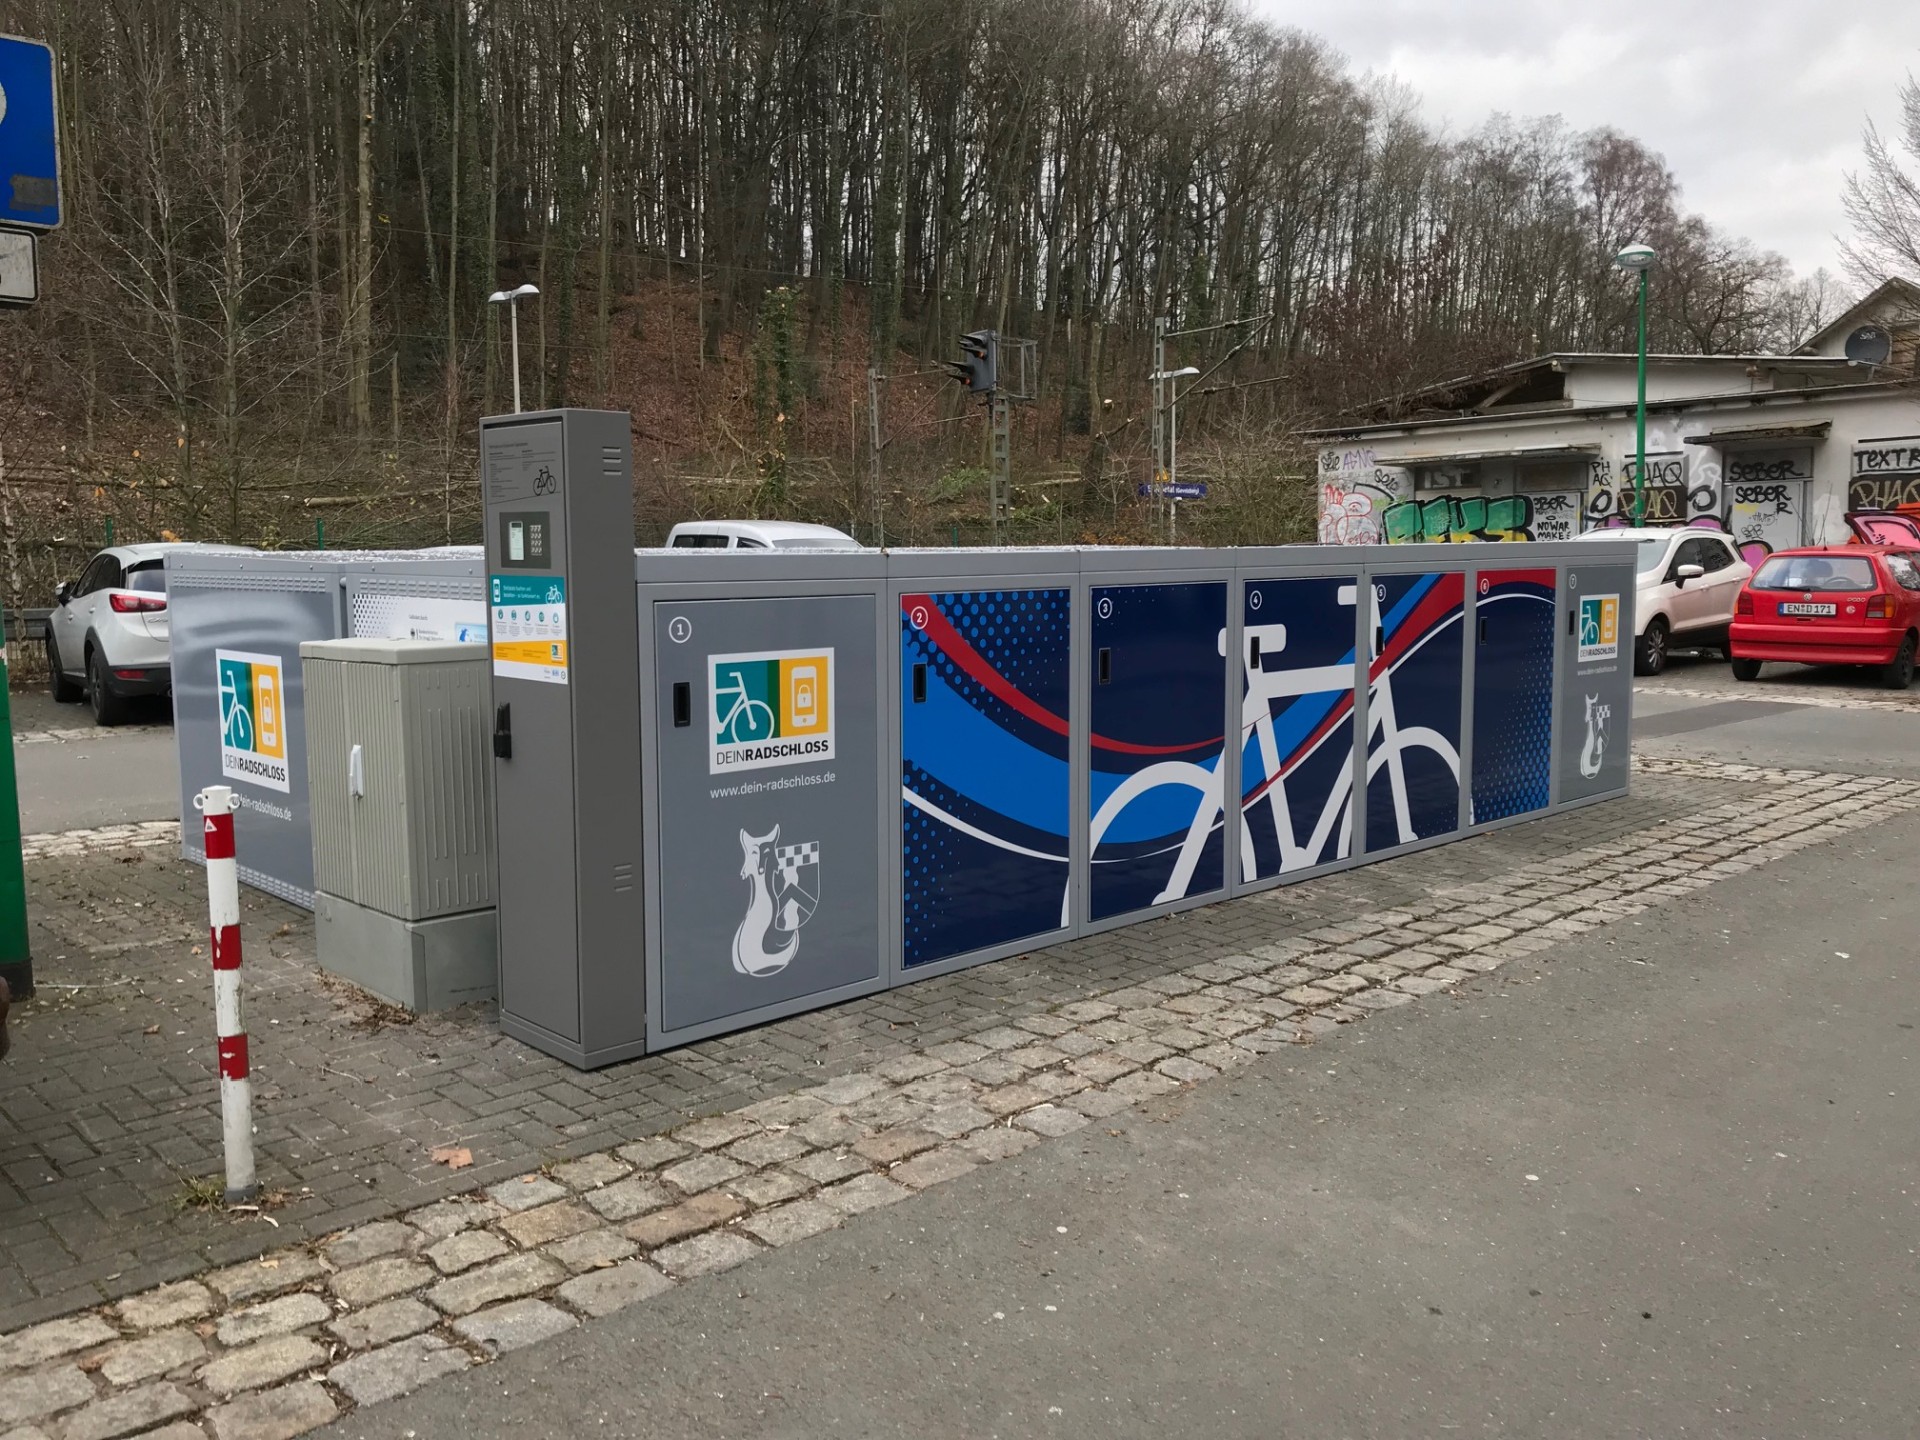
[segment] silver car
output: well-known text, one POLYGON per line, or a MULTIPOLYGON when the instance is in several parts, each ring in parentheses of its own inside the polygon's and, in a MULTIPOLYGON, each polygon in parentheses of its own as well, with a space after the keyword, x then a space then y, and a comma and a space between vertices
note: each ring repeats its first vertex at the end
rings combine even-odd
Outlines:
POLYGON ((191 549, 241 550, 245 547, 156 543, 109 547, 95 554, 77 580, 60 584, 48 623, 47 649, 52 696, 58 702, 89 701, 96 724, 110 726, 124 722, 134 697, 170 695, 171 685, 165 558, 169 552, 191 549))

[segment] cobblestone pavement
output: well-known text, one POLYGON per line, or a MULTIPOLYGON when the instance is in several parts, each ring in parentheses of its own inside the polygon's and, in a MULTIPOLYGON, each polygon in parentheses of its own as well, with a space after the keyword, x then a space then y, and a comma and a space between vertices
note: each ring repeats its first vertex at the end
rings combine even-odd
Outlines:
POLYGON ((1 1105, 16 1125, 4 1160, 8 1327, 43 1321, 0 1342, 0 1425, 34 1423, 47 1435, 114 1437, 199 1415, 221 1438, 302 1433, 352 1406, 375 1402, 857 1215, 1381 1009, 1466 985, 1501 983, 1500 968, 1574 936, 1919 804, 1906 782, 1680 759, 1642 760, 1632 798, 989 966, 584 1077, 500 1037, 483 1011, 402 1024, 355 992, 316 980, 305 917, 248 893, 249 963, 263 1178, 287 1196, 268 1224, 169 1209, 182 1178, 218 1168, 204 962, 196 962, 198 873, 149 850, 37 862, 41 953, 75 976, 70 995, 36 1003, 21 1030, 1 1105), (474 1168, 450 1174, 426 1152, 454 1141, 475 1151, 474 1168))

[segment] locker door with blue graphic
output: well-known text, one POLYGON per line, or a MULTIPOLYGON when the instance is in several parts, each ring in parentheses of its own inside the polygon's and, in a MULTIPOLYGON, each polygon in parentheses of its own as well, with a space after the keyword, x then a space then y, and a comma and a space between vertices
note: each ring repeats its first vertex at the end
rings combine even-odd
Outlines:
POLYGON ((1475 627, 1476 643, 1470 823, 1481 823, 1546 809, 1550 798, 1552 713, 1554 689, 1556 570, 1550 568, 1480 571, 1476 587, 1475 627))
POLYGON ((1069 750, 1070 591, 1056 588, 902 595, 900 609, 902 774, 903 960, 910 968, 1056 931, 1068 923, 1070 780, 1069 750))
POLYGON ((1330 863, 1351 854, 1353 819, 1353 719, 1355 692, 1356 576, 1247 581, 1243 601, 1243 702, 1241 720, 1242 880, 1252 881, 1330 863))
POLYGON ((1366 849, 1371 852, 1451 833, 1459 828, 1464 648, 1462 630, 1465 576, 1457 572, 1373 576, 1369 594, 1372 609, 1368 733, 1366 849))
POLYGON ((1224 638, 1227 588, 1224 581, 1165 585, 1097 586, 1093 589, 1090 772, 1090 914, 1094 921, 1224 888, 1223 784, 1226 705, 1224 638))

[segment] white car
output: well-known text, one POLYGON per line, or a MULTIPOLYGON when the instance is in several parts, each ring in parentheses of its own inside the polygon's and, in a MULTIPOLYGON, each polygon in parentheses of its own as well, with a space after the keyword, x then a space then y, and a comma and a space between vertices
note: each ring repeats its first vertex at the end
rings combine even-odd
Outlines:
POLYGON ((88 700, 97 724, 109 726, 124 722, 134 697, 170 695, 171 682, 165 564, 167 553, 188 549, 240 551, 246 547, 154 543, 111 547, 96 553, 77 580, 60 584, 48 622, 47 649, 52 697, 61 702, 88 700))
POLYGON ((831 526, 794 522, 745 520, 723 520, 679 523, 671 529, 667 542, 669 548, 684 549, 771 550, 858 550, 863 548, 854 537, 831 526))
POLYGON ((1634 674, 1655 675, 1664 670, 1671 649, 1714 648, 1727 655, 1730 627, 1740 590, 1752 572, 1726 534, 1699 528, 1673 527, 1595 529, 1580 536, 1584 540, 1632 540, 1638 545, 1635 620, 1634 674))

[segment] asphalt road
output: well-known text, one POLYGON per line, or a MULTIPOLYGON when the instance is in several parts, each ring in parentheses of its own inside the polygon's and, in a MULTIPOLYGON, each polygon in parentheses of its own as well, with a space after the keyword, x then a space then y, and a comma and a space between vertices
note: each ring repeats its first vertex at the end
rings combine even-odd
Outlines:
POLYGON ((179 813, 177 756, 164 702, 151 702, 136 716, 134 729, 95 729, 90 712, 83 705, 56 705, 42 693, 26 692, 9 696, 14 732, 58 730, 80 732, 72 737, 14 745, 23 832, 28 834, 174 817, 179 813))
MULTIPOLYGON (((892 1208, 338 1424, 334 1434, 445 1440, 542 1434, 668 1437, 1109 1436, 1879 1436, 1911 1433, 1920 1405, 1914 1235, 1920 1231, 1920 1159, 1911 1143, 1920 1043, 1911 871, 1920 847, 1920 812, 1684 897, 1518 964, 1522 984, 1424 1001, 955 1181, 892 1208)), ((1738 709, 1645 743, 1724 755, 1740 747, 1804 747, 1797 763, 1866 770, 1920 738, 1920 717, 1813 707, 1774 715, 1738 709)), ((1651 695, 1646 716, 1726 702, 1651 695)))
POLYGON ((1643 694, 1635 699, 1636 749, 1648 753, 1710 753, 1721 759, 1770 766, 1920 778, 1920 715, 1877 711, 1845 711, 1764 701, 1678 702, 1643 694))
POLYGON ((1766 666, 1756 682, 1735 682, 1725 662, 1676 659, 1661 678, 1636 681, 1634 747, 1649 754, 1686 753, 1762 765, 1920 778, 1920 684, 1903 693, 1884 690, 1870 673, 1844 667, 1766 666), (1862 701, 1872 708, 1835 708, 1862 701))

